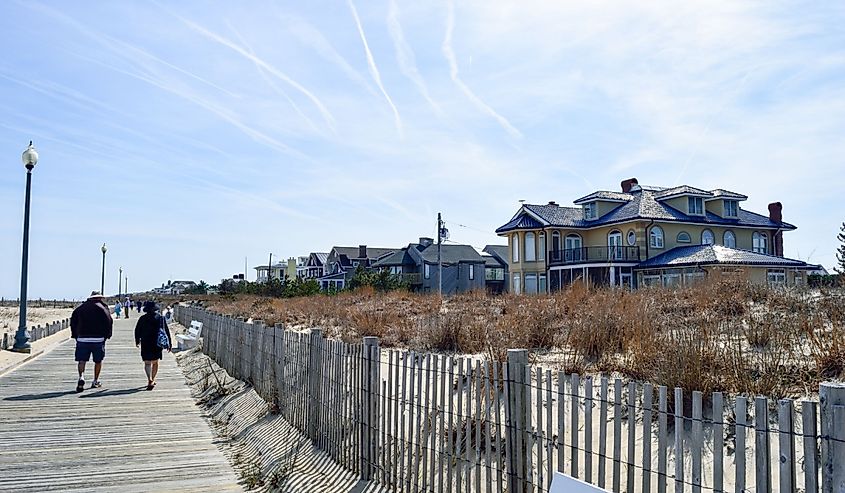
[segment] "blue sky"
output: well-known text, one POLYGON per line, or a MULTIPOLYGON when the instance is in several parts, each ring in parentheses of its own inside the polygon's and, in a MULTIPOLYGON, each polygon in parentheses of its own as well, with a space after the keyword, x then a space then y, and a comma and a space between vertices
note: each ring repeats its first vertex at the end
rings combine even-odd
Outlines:
POLYGON ((785 236, 785 255, 832 267, 838 227, 845 218, 841 192, 845 177, 845 4, 838 2, 405 2, 386 0, 375 2, 3 2, 0 22, 0 161, 0 297, 18 296, 24 174, 19 155, 33 139, 41 156, 33 178, 30 297, 80 297, 100 285, 100 244, 108 243, 107 292, 116 291, 118 266, 124 266, 131 290, 152 288, 169 279, 202 279, 214 283, 232 274, 266 261, 270 251, 280 258, 328 250, 333 245, 401 246, 434 232, 437 211, 443 212, 453 240, 478 246, 503 241, 491 232, 511 218, 521 199, 540 204, 552 199, 565 204, 596 189, 618 190, 620 180, 636 176, 642 184, 727 188, 750 196, 742 207, 765 214, 768 202, 783 201, 784 219, 800 227, 785 236))

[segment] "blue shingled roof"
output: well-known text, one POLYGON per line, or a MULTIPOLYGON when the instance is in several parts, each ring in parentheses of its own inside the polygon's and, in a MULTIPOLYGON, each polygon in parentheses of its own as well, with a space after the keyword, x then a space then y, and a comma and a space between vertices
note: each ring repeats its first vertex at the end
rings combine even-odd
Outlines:
POLYGON ((816 267, 802 261, 744 250, 717 245, 692 245, 676 247, 639 264, 635 269, 648 269, 670 267, 680 267, 698 265, 723 265, 772 266, 805 269, 811 269, 816 267))
POLYGON ((598 219, 588 221, 583 218, 583 210, 579 207, 564 207, 546 204, 542 205, 524 204, 523 207, 511 221, 497 229, 496 234, 519 229, 534 229, 543 227, 542 223, 524 212, 528 211, 554 227, 587 228, 614 224, 634 220, 657 220, 661 221, 693 223, 705 225, 736 226, 744 226, 770 228, 780 228, 786 230, 797 229, 794 225, 784 222, 778 223, 771 221, 769 217, 738 208, 738 218, 723 218, 707 211, 704 216, 691 216, 657 200, 656 196, 672 189, 662 189, 658 187, 642 187, 642 190, 615 194, 615 196, 627 196, 629 200, 598 219))

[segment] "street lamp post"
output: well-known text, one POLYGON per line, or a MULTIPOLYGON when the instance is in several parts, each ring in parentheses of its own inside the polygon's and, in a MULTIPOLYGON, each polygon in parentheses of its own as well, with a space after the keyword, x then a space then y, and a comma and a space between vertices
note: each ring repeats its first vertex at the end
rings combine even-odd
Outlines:
POLYGON ((123 278, 123 270, 121 266, 119 269, 119 283, 118 300, 119 302, 121 295, 122 284, 123 278))
POLYGON ((101 282, 101 288, 100 293, 105 296, 104 286, 105 270, 105 264, 107 248, 105 242, 101 248, 102 255, 102 259, 101 282))
POLYGON ((38 160, 38 155, 31 141, 29 145, 22 155, 22 160, 27 170, 24 222, 22 258, 20 303, 19 316, 19 326, 15 338, 15 343, 13 347, 13 351, 25 353, 29 353, 31 349, 26 332, 26 324, 27 320, 26 315, 27 289, 28 266, 29 227, 30 211, 31 183, 31 173, 38 160))

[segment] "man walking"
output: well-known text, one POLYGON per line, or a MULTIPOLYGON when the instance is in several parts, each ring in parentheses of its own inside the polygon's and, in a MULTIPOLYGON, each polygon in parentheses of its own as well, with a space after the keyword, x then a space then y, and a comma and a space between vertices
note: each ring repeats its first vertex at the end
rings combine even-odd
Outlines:
POLYGON ((129 297, 127 296, 125 299, 125 304, 124 302, 125 310, 125 318, 128 319, 130 318, 130 314, 131 308, 132 305, 129 297))
POLYGON ((75 359, 78 363, 79 378, 76 389, 77 392, 83 392, 85 383, 84 376, 86 364, 92 358, 94 362, 94 378, 90 388, 102 387, 99 378, 102 367, 102 362, 105 356, 105 341, 112 337, 113 322, 108 305, 105 302, 103 295, 95 290, 85 302, 74 310, 71 317, 71 337, 76 340, 75 359))

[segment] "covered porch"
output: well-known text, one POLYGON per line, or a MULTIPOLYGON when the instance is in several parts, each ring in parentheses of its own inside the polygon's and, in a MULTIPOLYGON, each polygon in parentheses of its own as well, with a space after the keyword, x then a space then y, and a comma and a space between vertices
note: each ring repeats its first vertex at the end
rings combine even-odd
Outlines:
POLYGON ((622 264, 585 264, 569 266, 551 267, 548 272, 550 292, 555 292, 563 289, 577 282, 584 282, 592 286, 601 286, 622 287, 630 289, 636 288, 636 279, 633 273, 634 263, 626 263, 622 264))

